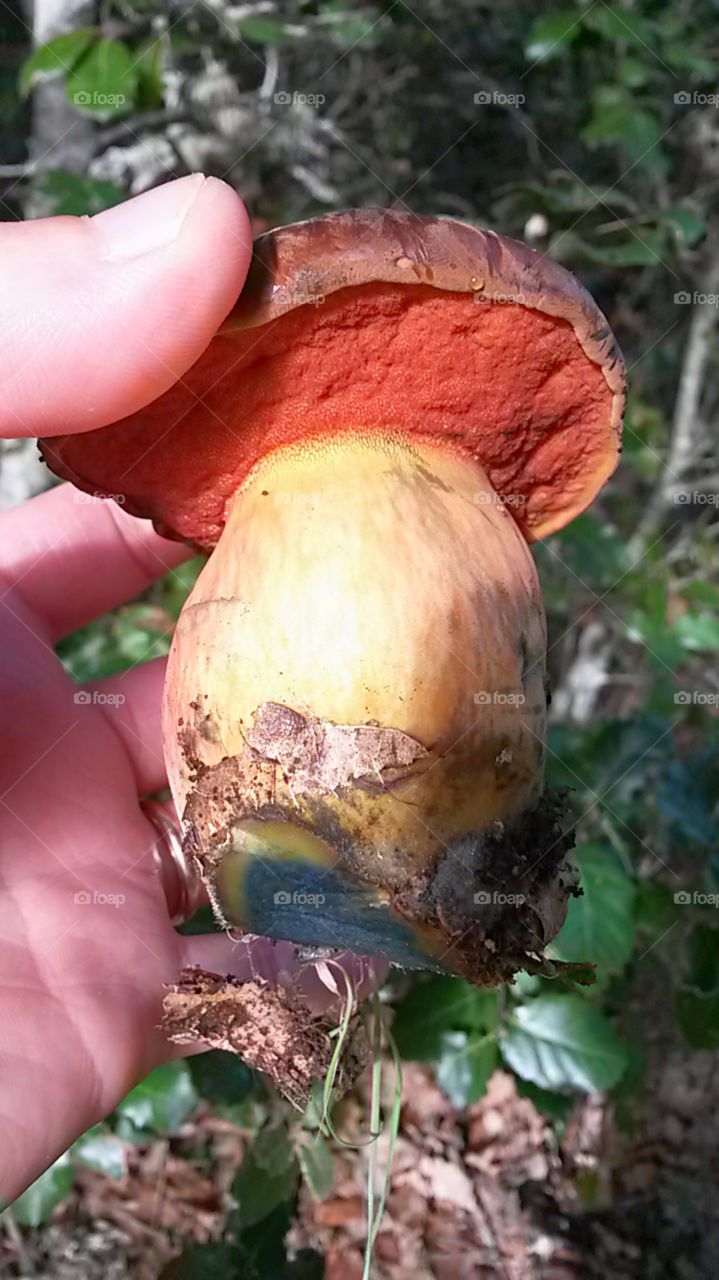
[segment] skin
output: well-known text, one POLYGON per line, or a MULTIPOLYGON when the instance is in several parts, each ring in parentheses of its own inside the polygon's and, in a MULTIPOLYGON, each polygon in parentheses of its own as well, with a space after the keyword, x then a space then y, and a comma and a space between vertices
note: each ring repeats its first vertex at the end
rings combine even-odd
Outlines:
MULTIPOLYGON (((0 1200, 11 1201, 88 1127, 103 1118, 144 1074, 173 1053, 158 1029, 163 987, 187 963, 243 974, 251 967, 247 948, 220 935, 184 939, 171 926, 176 886, 159 876, 152 853, 157 833, 139 808, 139 797, 164 785, 160 715, 164 662, 151 662, 93 687, 107 694, 122 694, 123 704, 75 702, 76 688, 52 650, 54 642, 142 590, 189 554, 109 502, 81 500, 71 486, 62 486, 0 516, 0 704, 3 722, 0 748, 0 1200)), ((12 438, 84 430, 114 421, 146 404, 186 370, 202 351, 239 291, 249 262, 251 239, 247 215, 237 196, 225 184, 195 174, 93 219, 54 219, 0 227, 0 434, 12 438)), ((266 945, 251 960, 269 977, 288 965, 288 953, 266 945)))

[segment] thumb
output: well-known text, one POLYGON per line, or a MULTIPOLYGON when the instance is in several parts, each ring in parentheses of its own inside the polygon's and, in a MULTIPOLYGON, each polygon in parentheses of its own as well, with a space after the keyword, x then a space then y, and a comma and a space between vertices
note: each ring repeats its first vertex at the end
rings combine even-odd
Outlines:
POLYGON ((245 207, 232 189, 218 180, 197 174, 161 186, 90 218, 58 217, 0 226, 0 436, 51 435, 89 430, 131 414, 159 396, 195 362, 234 303, 242 287, 251 256, 251 232, 245 207))

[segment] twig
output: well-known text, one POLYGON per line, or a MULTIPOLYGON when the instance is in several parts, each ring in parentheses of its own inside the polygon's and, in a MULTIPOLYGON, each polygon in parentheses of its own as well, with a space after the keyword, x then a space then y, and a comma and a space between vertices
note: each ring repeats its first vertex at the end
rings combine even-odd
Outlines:
POLYGON ((706 279, 706 287, 693 307, 674 411, 670 448, 662 479, 647 507, 638 527, 638 536, 645 537, 660 527, 666 508, 671 504, 678 485, 689 469, 694 458, 698 442, 698 425, 706 365, 712 332, 716 324, 719 308, 710 300, 719 293, 719 250, 715 250, 706 279))

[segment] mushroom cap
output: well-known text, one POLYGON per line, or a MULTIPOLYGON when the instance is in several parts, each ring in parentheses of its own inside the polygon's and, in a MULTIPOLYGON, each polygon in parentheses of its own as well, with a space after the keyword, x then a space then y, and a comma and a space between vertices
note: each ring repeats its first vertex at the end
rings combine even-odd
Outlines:
POLYGON ((249 277, 236 305, 204 353, 181 380, 143 410, 107 427, 40 441, 41 453, 53 471, 90 493, 118 498, 132 515, 151 518, 160 532, 208 549, 217 544, 232 497, 257 462, 271 450, 311 436, 333 436, 346 430, 444 439, 448 447, 476 458, 530 541, 560 529, 589 505, 617 463, 626 385, 625 366, 609 325, 589 294, 566 269, 519 242, 455 220, 382 210, 349 210, 276 229, 257 238, 249 277))

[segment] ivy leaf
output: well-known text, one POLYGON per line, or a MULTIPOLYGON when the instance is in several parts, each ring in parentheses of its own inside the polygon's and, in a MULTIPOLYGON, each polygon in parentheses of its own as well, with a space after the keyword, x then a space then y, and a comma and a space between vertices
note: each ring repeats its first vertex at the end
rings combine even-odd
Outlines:
POLYGON ((436 1059, 441 1054, 443 1034, 448 1031, 473 1030, 488 1031, 497 1024, 498 1008, 496 991, 480 990, 460 980, 438 975, 425 980, 419 980, 409 993, 397 1006, 392 1032, 401 1056, 406 1059, 424 1061, 436 1059))
POLYGON ((476 1036, 461 1031, 444 1033, 441 1037, 437 1068, 437 1082, 456 1107, 464 1107, 478 1100, 485 1092, 488 1081, 499 1061, 495 1035, 476 1036))
POLYGON ((565 961, 586 961, 602 966, 609 972, 616 972, 622 969, 631 956, 634 936, 634 917, 635 885, 619 864, 612 852, 598 845, 586 845, 576 851, 573 856, 581 875, 582 897, 570 899, 566 922, 551 947, 552 954, 565 961))
POLYGON ((103 39, 97 42, 76 63, 67 79, 67 92, 69 100, 78 108, 100 119, 107 119, 129 112, 134 104, 138 84, 137 57, 122 41, 103 39))
POLYGON ((157 1068, 143 1081, 131 1091, 119 1105, 116 1112, 118 1119, 116 1128, 119 1135, 134 1141, 144 1133, 149 1132, 165 1134, 175 1132, 194 1109, 197 1103, 197 1095, 191 1081, 188 1069, 183 1062, 171 1062, 157 1068))
POLYGON ((45 76, 68 75, 82 55, 99 34, 96 28, 88 27, 65 33, 38 47, 22 65, 19 73, 18 84, 18 91, 21 97, 27 96, 38 79, 45 76))
POLYGON ((620 1079, 627 1065, 627 1054, 611 1024, 596 1008, 574 995, 546 995, 516 1009, 502 1039, 502 1053, 509 1066, 520 1076, 541 1088, 553 1091, 571 1088, 589 1092, 610 1087, 620 1079))
POLYGON ((12 1207, 14 1217, 21 1226, 38 1227, 49 1220, 55 1207, 65 1199, 71 1189, 74 1179, 74 1171, 71 1164, 70 1155, 66 1152, 29 1187, 14 1203, 12 1207))

